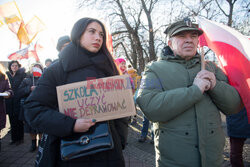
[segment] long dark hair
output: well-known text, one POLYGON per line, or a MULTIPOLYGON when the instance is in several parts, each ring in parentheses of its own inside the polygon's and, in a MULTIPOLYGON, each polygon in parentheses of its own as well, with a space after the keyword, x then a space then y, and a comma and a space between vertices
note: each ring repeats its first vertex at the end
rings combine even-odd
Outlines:
POLYGON ((107 48, 106 41, 106 30, 104 24, 99 20, 92 18, 85 17, 77 21, 74 25, 71 32, 71 37, 72 43, 78 46, 80 46, 80 39, 82 35, 85 31, 87 27, 90 23, 95 22, 99 23, 102 28, 104 34, 102 47, 101 48, 99 52, 100 52, 104 53, 107 57, 111 65, 115 75, 118 75, 119 73, 119 72, 114 62, 114 60, 112 56, 107 48))
POLYGON ((2 64, 0 64, 0 81, 5 80, 7 78, 5 72, 4 68, 2 64))
POLYGON ((16 60, 11 60, 13 61, 9 62, 8 67, 9 72, 12 74, 13 74, 13 71, 11 70, 11 66, 13 63, 17 63, 19 68, 21 67, 21 64, 16 60))

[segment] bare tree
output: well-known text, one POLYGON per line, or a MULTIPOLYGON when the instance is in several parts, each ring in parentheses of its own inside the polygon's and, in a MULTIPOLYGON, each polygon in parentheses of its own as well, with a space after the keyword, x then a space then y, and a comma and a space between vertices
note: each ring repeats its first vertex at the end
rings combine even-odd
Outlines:
POLYGON ((151 18, 151 14, 154 7, 154 4, 157 3, 158 0, 150 0, 149 3, 148 7, 147 8, 145 0, 141 0, 141 3, 144 11, 147 17, 148 23, 149 40, 149 61, 155 60, 156 58, 155 48, 154 41, 155 39, 154 38, 153 23, 151 18))
POLYGON ((83 7, 94 7, 106 14, 110 21, 114 50, 114 52, 117 57, 124 56, 133 67, 138 70, 139 73, 143 71, 146 63, 149 61, 155 60, 161 51, 165 44, 165 34, 163 34, 166 27, 174 21, 178 20, 186 16, 202 16, 208 19, 220 22, 226 22, 230 25, 244 32, 249 33, 249 22, 249 4, 248 0, 225 0, 229 5, 228 11, 225 11, 225 5, 224 0, 202 0, 198 1, 178 0, 78 0, 79 4, 78 3, 79 8, 83 7), (240 8, 235 9, 239 2, 241 3, 240 8))
POLYGON ((232 27, 233 15, 233 13, 234 5, 237 0, 226 0, 227 3, 228 1, 229 9, 228 15, 225 10, 224 11, 221 5, 222 3, 223 2, 219 3, 218 0, 215 0, 215 1, 219 8, 222 12, 228 19, 228 21, 227 25, 231 27, 232 27))
POLYGON ((137 19, 133 16, 132 15, 134 22, 135 20, 135 25, 133 28, 130 24, 125 13, 124 8, 123 10, 123 6, 120 1, 121 0, 115 0, 116 3, 120 10, 120 14, 119 14, 128 32, 131 36, 131 40, 132 40, 135 47, 132 46, 132 50, 136 50, 137 56, 138 56, 139 66, 139 70, 142 71, 144 69, 145 65, 143 55, 143 49, 140 40, 138 32, 139 27, 141 23, 140 18, 142 10, 141 8, 139 12, 137 19))
POLYGON ((125 0, 94 0, 90 1, 86 0, 81 0, 78 7, 85 7, 89 4, 93 6, 97 7, 98 2, 103 10, 109 10, 108 17, 111 18, 112 30, 112 34, 114 45, 114 49, 117 55, 120 55, 121 52, 136 70, 137 69, 139 73, 144 70, 145 64, 145 58, 148 58, 149 62, 156 59, 154 30, 153 27, 153 22, 151 17, 153 9, 159 0, 137 0, 136 6, 131 0, 123 1, 125 0), (145 14, 147 19, 147 24, 145 23, 145 19, 143 18, 142 14, 145 14))

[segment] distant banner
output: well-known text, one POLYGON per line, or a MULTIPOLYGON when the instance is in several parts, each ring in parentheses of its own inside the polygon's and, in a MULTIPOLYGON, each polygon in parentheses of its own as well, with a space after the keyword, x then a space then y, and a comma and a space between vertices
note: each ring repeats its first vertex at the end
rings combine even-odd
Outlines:
POLYGON ((36 16, 35 16, 26 24, 25 24, 22 22, 20 26, 19 30, 17 34, 18 38, 19 39, 21 43, 28 45, 30 44, 39 32, 45 29, 45 24, 36 16))
POLYGON ((0 5, 0 20, 1 20, 7 24, 9 29, 14 33, 17 34, 18 31, 21 23, 23 19, 19 9, 15 1, 11 2, 10 2, 0 5))
POLYGON ((122 75, 120 76, 116 76, 97 79, 93 79, 86 81, 69 84, 57 87, 57 92, 59 108, 59 111, 64 114, 76 119, 79 118, 87 118, 96 119, 97 122, 131 116, 136 114, 135 107, 133 99, 132 89, 129 77, 129 75, 122 75))

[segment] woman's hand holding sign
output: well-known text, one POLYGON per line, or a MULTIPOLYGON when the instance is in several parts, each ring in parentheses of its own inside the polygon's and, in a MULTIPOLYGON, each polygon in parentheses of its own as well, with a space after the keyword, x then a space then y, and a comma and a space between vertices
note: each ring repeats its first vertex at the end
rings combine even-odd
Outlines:
POLYGON ((74 132, 84 132, 88 131, 91 126, 95 125, 96 121, 95 119, 86 119, 80 118, 76 120, 74 127, 74 132))

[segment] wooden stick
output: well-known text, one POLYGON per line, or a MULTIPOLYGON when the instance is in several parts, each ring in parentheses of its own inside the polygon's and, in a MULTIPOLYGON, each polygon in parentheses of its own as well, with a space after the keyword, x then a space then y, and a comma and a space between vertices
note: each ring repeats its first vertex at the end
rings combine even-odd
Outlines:
POLYGON ((205 65, 204 54, 204 50, 202 46, 201 49, 201 70, 205 70, 205 65))

